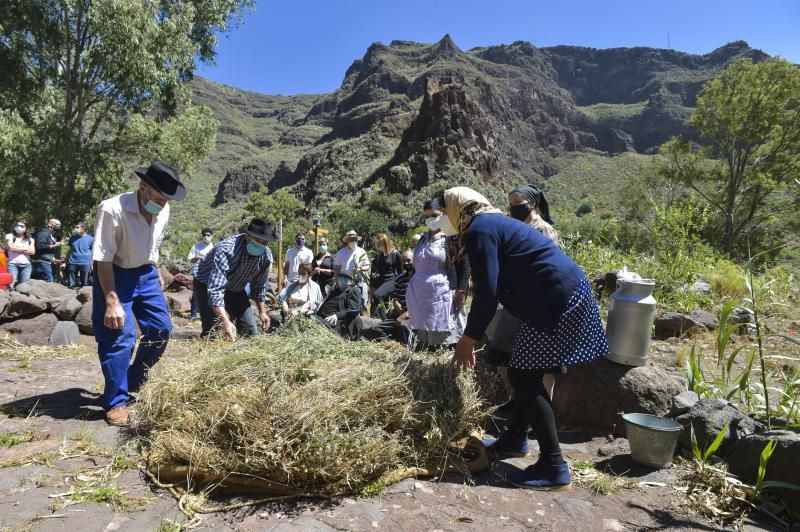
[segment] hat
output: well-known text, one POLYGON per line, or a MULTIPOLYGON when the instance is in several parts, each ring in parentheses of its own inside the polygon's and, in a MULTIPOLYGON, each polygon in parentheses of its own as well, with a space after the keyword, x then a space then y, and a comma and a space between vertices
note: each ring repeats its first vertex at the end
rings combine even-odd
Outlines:
POLYGON ((363 238, 359 236, 355 230, 349 230, 342 238, 343 243, 348 241, 346 240, 352 237, 356 237, 359 242, 363 238))
POLYGON ((275 233, 272 223, 259 218, 253 218, 248 225, 246 232, 247 234, 260 240, 273 241, 277 241, 278 237, 275 233))
POLYGON ((161 161, 153 161, 147 169, 143 168, 134 169, 134 173, 138 175, 141 180, 164 196, 169 200, 179 201, 184 199, 186 195, 186 190, 184 186, 180 181, 179 175, 176 169, 161 161))

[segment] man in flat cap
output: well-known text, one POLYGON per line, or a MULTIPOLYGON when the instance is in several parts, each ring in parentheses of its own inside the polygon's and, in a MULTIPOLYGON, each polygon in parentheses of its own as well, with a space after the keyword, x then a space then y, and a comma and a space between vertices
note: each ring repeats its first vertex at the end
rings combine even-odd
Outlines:
POLYGON ((270 322, 265 301, 269 287, 268 277, 273 259, 268 243, 278 239, 271 223, 259 218, 253 218, 244 233, 228 237, 217 244, 209 253, 201 265, 193 284, 199 307, 202 325, 201 336, 206 337, 218 323, 230 340, 235 340, 238 334, 245 336, 255 336, 258 332, 259 322, 264 331, 269 328, 270 322), (257 321, 250 302, 255 301, 259 311, 257 321), (249 295, 244 288, 249 284, 249 295))
POLYGON ((169 202, 185 199, 186 191, 176 170, 164 162, 154 161, 149 167, 134 170, 140 179, 138 190, 104 200, 99 207, 95 224, 95 240, 92 253, 95 268, 92 321, 105 383, 101 404, 106 412, 106 421, 113 425, 126 425, 129 417, 128 404, 131 392, 137 392, 147 377, 147 371, 157 363, 166 348, 172 326, 158 268, 159 249, 170 212, 169 202), (137 338, 135 319, 138 323, 142 337, 132 365, 130 361, 137 338))

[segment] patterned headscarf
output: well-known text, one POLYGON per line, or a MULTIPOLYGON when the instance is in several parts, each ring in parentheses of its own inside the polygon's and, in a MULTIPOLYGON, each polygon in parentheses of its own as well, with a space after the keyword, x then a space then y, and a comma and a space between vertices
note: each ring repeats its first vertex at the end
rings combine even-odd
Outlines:
POLYGON ((468 187, 455 187, 445 190, 443 197, 444 204, 443 209, 451 222, 458 232, 457 236, 453 237, 450 242, 450 260, 453 265, 462 260, 466 251, 463 242, 464 237, 475 216, 487 213, 502 213, 499 209, 493 207, 487 198, 478 192, 468 187))
POLYGON ((530 184, 516 186, 511 193, 520 193, 525 197, 529 205, 536 210, 543 220, 552 226, 556 225, 550 216, 548 203, 543 193, 537 186, 530 184))

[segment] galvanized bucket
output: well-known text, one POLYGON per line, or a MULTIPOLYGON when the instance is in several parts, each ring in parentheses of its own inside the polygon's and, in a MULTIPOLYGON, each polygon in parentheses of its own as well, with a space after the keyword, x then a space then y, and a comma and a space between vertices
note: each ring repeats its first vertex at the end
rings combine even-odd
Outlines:
POLYGON ((622 415, 625 424, 627 437, 630 445, 632 459, 639 464, 659 469, 671 466, 672 459, 677 442, 683 427, 677 422, 655 415, 636 413, 622 415))

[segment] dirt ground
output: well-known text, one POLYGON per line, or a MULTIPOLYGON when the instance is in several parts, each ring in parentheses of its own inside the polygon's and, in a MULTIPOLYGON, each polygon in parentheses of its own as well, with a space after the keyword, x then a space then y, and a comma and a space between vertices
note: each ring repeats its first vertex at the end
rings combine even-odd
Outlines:
MULTIPOLYGON (((187 519, 173 496, 147 482, 137 467, 138 456, 134 445, 126 444, 126 431, 105 425, 97 400, 102 387, 102 374, 89 345, 81 355, 77 350, 41 352, 35 357, 6 357, 0 361, 0 439, 0 487, 0 530, 39 530, 124 531, 177 530, 187 519)), ((596 494, 590 485, 577 485, 570 491, 556 493, 527 491, 507 486, 503 474, 514 466, 526 467, 537 453, 535 442, 528 458, 494 462, 491 470, 469 478, 452 474, 440 479, 409 479, 394 485, 375 497, 346 497, 276 502, 201 515, 197 525, 200 530, 273 530, 278 531, 375 530, 585 530, 718 530, 717 525, 681 513, 675 508, 683 493, 676 489, 681 468, 655 471, 638 466, 629 459, 626 439, 609 442, 603 434, 560 433, 565 455, 572 465, 594 461, 596 469, 616 474, 608 478, 618 487, 608 495, 596 494)), ((659 343, 654 351, 657 358, 674 359, 676 344, 659 343)), ((206 506, 225 505, 246 500, 242 498, 211 499, 206 506)), ((769 529, 769 524, 747 521, 745 529, 769 529)), ((183 325, 178 336, 191 337, 193 329, 183 325)))

